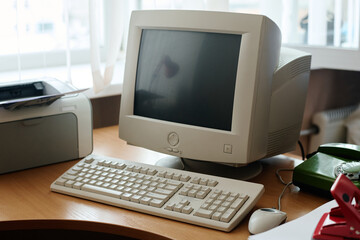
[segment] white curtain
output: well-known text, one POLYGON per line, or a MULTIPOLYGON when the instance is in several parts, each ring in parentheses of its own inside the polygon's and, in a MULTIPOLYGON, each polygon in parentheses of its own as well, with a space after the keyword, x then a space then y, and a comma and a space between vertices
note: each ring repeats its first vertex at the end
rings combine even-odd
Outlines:
POLYGON ((90 27, 90 42, 91 60, 91 64, 93 79, 93 88, 95 93, 98 93, 106 87, 109 86, 112 80, 115 66, 122 42, 124 30, 124 20, 123 16, 127 8, 126 5, 127 1, 111 0, 107 0, 108 8, 107 14, 109 14, 108 18, 109 22, 106 23, 108 27, 108 40, 107 38, 108 43, 106 51, 106 63, 104 73, 103 73, 101 68, 100 43, 101 35, 100 4, 100 0, 90 0, 89 3, 90 27))
MULTIPOLYGON (((108 22, 106 22, 107 28, 107 36, 106 63, 104 71, 102 73, 100 50, 101 29, 100 10, 101 12, 100 4, 101 4, 100 0, 89 0, 90 36, 91 65, 93 80, 93 88, 95 93, 98 93, 105 88, 110 85, 112 80, 115 66, 122 42, 125 38, 126 26, 128 23, 128 16, 130 15, 130 11, 134 8, 134 1, 124 0, 106 0, 106 4, 109 16, 107 16, 108 22)), ((178 7, 176 6, 180 1, 167 1, 164 6, 164 1, 156 1, 156 0, 147 5, 151 8, 165 7, 168 8, 196 8, 200 4, 202 9, 215 10, 228 10, 228 0, 185 0, 181 2, 178 7)))
MULTIPOLYGON (((49 75, 48 66, 53 66, 66 65, 66 75, 62 80, 72 84, 71 73, 71 55, 69 27, 69 10, 70 12, 69 0, 56 1, 50 4, 44 0, 30 1, 18 0, 14 1, 2 2, 2 17, 9 20, 2 22, 2 26, 3 34, 0 38, 0 42, 6 43, 2 45, 9 47, 11 52, 2 53, 0 63, 1 63, 0 72, 1 76, 0 81, 20 81, 49 75), (62 34, 65 43, 64 48, 55 48, 63 43, 61 38, 56 44, 53 50, 48 47, 40 44, 45 40, 52 43, 52 39, 46 38, 50 35, 47 31, 45 26, 47 23, 52 26, 55 25, 60 29, 66 29, 64 34, 62 34), (49 5, 59 10, 59 14, 51 19, 47 19, 46 15, 49 5), (16 36, 15 42, 11 37, 9 38, 12 27, 15 30, 16 36), (61 53, 52 58, 53 52, 60 52, 65 49, 65 60, 61 53), (60 21, 54 22, 57 16, 63 14, 60 21), (15 9, 15 19, 10 17, 15 9), (5 44, 11 40, 11 47, 5 44), (13 45, 16 45, 16 51, 12 51, 13 45), (38 69, 29 72, 29 69, 38 69), (38 26, 35 32, 34 26, 38 26), (35 16, 32 20, 30 16, 35 16), (34 49, 30 49, 32 45, 34 49)), ((51 33, 56 36, 57 32, 54 31, 51 33)))

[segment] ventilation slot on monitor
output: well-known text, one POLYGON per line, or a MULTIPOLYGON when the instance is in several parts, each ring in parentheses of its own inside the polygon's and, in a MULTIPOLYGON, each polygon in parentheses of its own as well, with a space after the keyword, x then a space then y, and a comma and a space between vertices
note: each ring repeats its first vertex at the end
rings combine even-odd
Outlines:
POLYGON ((310 61, 309 61, 305 58, 304 58, 299 61, 298 61, 296 65, 292 64, 289 65, 289 79, 290 79, 301 74, 305 72, 307 72, 310 67, 310 61))
POLYGON ((299 137, 299 124, 296 124, 289 127, 282 129, 278 131, 269 133, 268 139, 267 154, 266 158, 267 157, 273 156, 279 154, 290 151, 294 150, 296 143, 293 142, 292 139, 299 137))

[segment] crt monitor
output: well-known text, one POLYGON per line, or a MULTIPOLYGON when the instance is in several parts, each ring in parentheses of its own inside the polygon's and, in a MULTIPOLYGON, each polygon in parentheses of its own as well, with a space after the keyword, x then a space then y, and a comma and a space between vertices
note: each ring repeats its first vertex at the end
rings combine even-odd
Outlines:
POLYGON ((123 90, 121 101, 119 124, 119 137, 131 144, 185 159, 190 159, 201 162, 240 166, 248 165, 260 159, 293 150, 299 137, 307 90, 310 67, 310 55, 296 50, 281 48, 281 33, 277 25, 266 16, 225 12, 173 10, 151 10, 149 11, 134 11, 131 17, 127 48, 123 90))

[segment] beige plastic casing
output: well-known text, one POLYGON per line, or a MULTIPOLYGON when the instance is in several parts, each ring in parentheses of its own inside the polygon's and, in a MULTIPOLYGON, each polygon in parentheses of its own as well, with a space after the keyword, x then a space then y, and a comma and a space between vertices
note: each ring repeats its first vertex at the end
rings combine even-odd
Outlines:
POLYGON ((152 10, 150 11, 134 11, 131 17, 127 49, 123 91, 120 110, 119 129, 119 137, 131 144, 164 153, 186 158, 239 165, 248 164, 267 155, 267 143, 273 75, 278 65, 281 45, 281 32, 275 23, 265 16, 224 12, 167 10, 152 10), (238 64, 231 131, 226 131, 182 124, 137 116, 133 114, 134 98, 137 66, 142 29, 160 29, 235 34, 242 35, 238 64), (169 143, 168 138, 170 133, 176 133, 178 137, 178 142, 174 147, 169 143))

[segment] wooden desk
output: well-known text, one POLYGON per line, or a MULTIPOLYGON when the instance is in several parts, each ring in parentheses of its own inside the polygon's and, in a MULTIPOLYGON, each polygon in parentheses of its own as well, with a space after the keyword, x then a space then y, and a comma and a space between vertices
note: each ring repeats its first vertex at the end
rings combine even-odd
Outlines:
MULTIPOLYGON (((226 233, 144 214, 72 197, 56 193, 50 191, 50 184, 66 170, 77 162, 77 160, 6 174, 0 175, 0 230, 37 229, 59 229, 93 231, 120 235, 134 238, 149 239, 248 239, 248 216, 231 233, 226 233)), ((142 162, 153 163, 163 155, 161 154, 125 144, 125 142, 119 139, 117 133, 117 126, 94 130, 94 154, 104 155, 142 162)), ((251 181, 261 183, 265 186, 265 193, 254 209, 265 207, 277 207, 277 200, 284 186, 280 183, 275 174, 277 168, 293 168, 295 164, 301 161, 285 157, 281 159, 270 159, 262 161, 263 165, 263 172, 251 181)), ((288 213, 288 222, 299 217, 330 200, 300 191, 293 185, 285 194, 282 200, 282 210, 288 213)), ((285 181, 291 180, 291 173, 285 172, 282 175, 285 181)))

